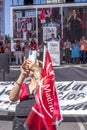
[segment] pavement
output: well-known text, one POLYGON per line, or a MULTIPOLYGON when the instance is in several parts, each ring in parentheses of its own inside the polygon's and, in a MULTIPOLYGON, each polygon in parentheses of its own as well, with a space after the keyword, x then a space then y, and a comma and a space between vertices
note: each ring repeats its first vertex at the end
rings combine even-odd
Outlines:
POLYGON ((12 130, 12 124, 13 116, 9 115, 11 116, 7 115, 1 115, 2 113, 0 111, 0 130, 12 130))
POLYGON ((0 130, 12 130, 12 121, 1 121, 0 119, 0 130))

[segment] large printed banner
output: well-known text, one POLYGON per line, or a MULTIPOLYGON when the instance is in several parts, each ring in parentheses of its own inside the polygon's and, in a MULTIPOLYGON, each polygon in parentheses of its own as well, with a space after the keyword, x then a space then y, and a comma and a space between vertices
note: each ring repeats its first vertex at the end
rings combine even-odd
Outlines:
POLYGON ((61 107, 62 113, 65 114, 87 114, 87 81, 74 81, 70 82, 71 81, 67 82, 56 82, 57 93, 59 94, 59 99, 61 107))
MULTIPOLYGON (((73 82, 69 81, 70 82, 66 81, 68 82, 55 82, 58 95, 59 95, 59 98, 61 109, 62 114, 67 115, 76 115, 76 114, 80 115, 82 114, 87 115, 87 81, 71 81, 73 82)), ((9 93, 12 88, 13 82, 0 82, 0 110, 3 111, 15 112, 15 108, 18 103, 19 102, 13 102, 9 101, 9 96, 8 98, 9 93)))
POLYGON ((9 93, 12 88, 14 82, 0 82, 0 110, 2 111, 6 111, 15 112, 15 108, 18 102, 11 102, 9 99, 9 93))

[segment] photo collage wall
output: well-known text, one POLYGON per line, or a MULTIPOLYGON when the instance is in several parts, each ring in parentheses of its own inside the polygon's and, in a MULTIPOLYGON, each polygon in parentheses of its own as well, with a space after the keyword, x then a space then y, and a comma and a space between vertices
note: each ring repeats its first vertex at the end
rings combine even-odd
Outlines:
POLYGON ((43 8, 37 7, 26 9, 20 9, 22 8, 17 9, 13 9, 13 13, 12 11, 13 17, 12 19, 13 23, 13 39, 17 39, 17 38, 29 41, 32 39, 30 38, 35 38, 39 44, 43 41, 48 39, 50 38, 52 33, 54 33, 56 38, 59 36, 57 35, 61 35, 62 39, 64 39, 64 40, 68 38, 69 39, 72 41, 73 40, 80 40, 80 39, 84 34, 86 37, 87 33, 87 6, 74 6, 68 7, 68 5, 65 7, 58 7, 51 5, 50 7, 46 6, 43 6, 43 8), (77 19, 72 19, 74 18, 74 14, 76 15, 77 19))

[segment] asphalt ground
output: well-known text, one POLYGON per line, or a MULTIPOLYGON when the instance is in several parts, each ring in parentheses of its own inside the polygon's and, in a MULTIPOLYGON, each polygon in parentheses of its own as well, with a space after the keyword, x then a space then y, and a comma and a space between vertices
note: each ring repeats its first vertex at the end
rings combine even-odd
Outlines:
MULTIPOLYGON (((56 130, 87 130, 87 117, 72 117, 68 116, 70 117, 62 117, 64 118, 62 123, 58 126, 56 130)), ((12 130, 12 125, 13 115, 12 117, 8 115, 9 116, 0 116, 0 130, 12 130)))

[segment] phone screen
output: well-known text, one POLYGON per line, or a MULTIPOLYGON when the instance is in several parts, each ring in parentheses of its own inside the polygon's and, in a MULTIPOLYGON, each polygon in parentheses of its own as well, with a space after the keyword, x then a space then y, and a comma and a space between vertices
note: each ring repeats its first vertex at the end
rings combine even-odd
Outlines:
POLYGON ((37 55, 37 51, 35 51, 29 50, 29 54, 28 59, 33 61, 34 63, 36 61, 37 55))

